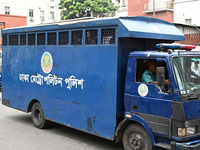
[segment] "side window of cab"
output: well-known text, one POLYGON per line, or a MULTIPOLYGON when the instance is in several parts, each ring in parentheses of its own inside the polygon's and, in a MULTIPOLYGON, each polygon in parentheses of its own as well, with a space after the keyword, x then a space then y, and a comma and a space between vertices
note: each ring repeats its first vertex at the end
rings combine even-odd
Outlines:
POLYGON ((158 88, 159 91, 164 92, 168 91, 169 83, 169 78, 167 66, 165 61, 158 61, 155 59, 137 59, 136 69, 136 73, 135 77, 136 77, 135 81, 147 84, 155 84, 158 88), (161 87, 157 86, 157 78, 156 73, 157 67, 163 67, 165 71, 165 82, 164 87, 161 87))
POLYGON ((142 77, 144 73, 149 71, 148 63, 151 61, 157 62, 156 61, 155 59, 137 59, 136 63, 137 61, 136 68, 136 77, 135 81, 138 82, 144 82, 144 79, 143 81, 142 77))

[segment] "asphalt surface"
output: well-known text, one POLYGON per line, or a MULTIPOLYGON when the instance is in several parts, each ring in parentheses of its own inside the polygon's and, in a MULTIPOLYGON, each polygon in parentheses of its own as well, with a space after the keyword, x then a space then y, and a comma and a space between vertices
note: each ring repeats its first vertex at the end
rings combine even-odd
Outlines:
MULTIPOLYGON (((79 131, 71 128, 54 123, 52 124, 51 128, 45 129, 38 129, 33 126, 30 113, 25 113, 5 106, 1 104, 2 102, 0 98, 0 150, 123 150, 123 146, 122 143, 117 144, 112 141, 107 140, 96 136, 79 131)), ((1 99, 1 92, 0 97, 1 99)))
MULTIPOLYGON (((105 139, 80 131, 61 125, 53 123, 51 127, 47 129, 39 129, 35 128, 31 120, 31 115, 29 112, 28 114, 5 106, 1 104, 2 103, 1 99, 2 95, 0 94, 0 150, 123 150, 123 146, 122 143, 117 143, 117 144, 112 141, 105 139)), ((164 150, 158 148, 156 150, 164 150)))

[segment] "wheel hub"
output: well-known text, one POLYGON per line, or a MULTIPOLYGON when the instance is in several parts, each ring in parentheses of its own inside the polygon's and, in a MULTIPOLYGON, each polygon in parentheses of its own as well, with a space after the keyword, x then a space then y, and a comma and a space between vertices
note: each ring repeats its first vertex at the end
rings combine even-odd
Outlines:
POLYGON ((131 134, 129 138, 129 140, 130 144, 133 149, 134 150, 142 150, 140 149, 144 146, 142 146, 143 141, 141 136, 139 134, 135 133, 133 134, 131 134))
POLYGON ((34 118, 38 124, 41 120, 41 114, 39 110, 36 110, 34 114, 34 118))

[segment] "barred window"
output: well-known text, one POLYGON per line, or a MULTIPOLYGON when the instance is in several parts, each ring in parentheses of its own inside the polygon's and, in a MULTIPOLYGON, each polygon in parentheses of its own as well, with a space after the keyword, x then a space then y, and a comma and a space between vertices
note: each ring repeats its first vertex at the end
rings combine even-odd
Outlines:
POLYGON ((64 32, 59 32, 59 45, 65 45, 69 44, 69 32, 67 31, 62 31, 64 32))
POLYGON ((78 30, 80 31, 72 31, 72 35, 71 44, 73 45, 77 45, 82 44, 82 30, 78 30))
POLYGON ((26 45, 26 34, 21 34, 20 37, 20 45, 26 45))
POLYGON ((35 45, 35 34, 28 34, 28 45, 35 45))
POLYGON ((45 45, 45 33, 38 33, 37 36, 37 45, 45 45))
POLYGON ((98 42, 98 30, 86 30, 86 35, 85 33, 86 38, 85 36, 86 42, 84 43, 89 44, 97 44, 98 42))
POLYGON ((18 35, 9 35, 9 45, 18 45, 18 35))
POLYGON ((3 39, 2 43, 3 45, 7 45, 7 35, 3 35, 3 39))
POLYGON ((56 45, 56 32, 50 32, 52 33, 48 33, 48 45, 56 45))
POLYGON ((115 44, 115 29, 114 28, 110 28, 108 29, 102 29, 101 32, 101 44, 115 44))

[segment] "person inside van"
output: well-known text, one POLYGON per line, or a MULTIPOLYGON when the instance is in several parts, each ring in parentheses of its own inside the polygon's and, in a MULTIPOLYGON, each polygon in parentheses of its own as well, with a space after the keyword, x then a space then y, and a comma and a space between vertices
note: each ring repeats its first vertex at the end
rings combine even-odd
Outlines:
POLYGON ((141 78, 141 82, 146 83, 158 84, 157 83, 156 74, 156 70, 157 64, 156 60, 150 60, 148 63, 148 69, 143 72, 145 73, 143 73, 141 78))

